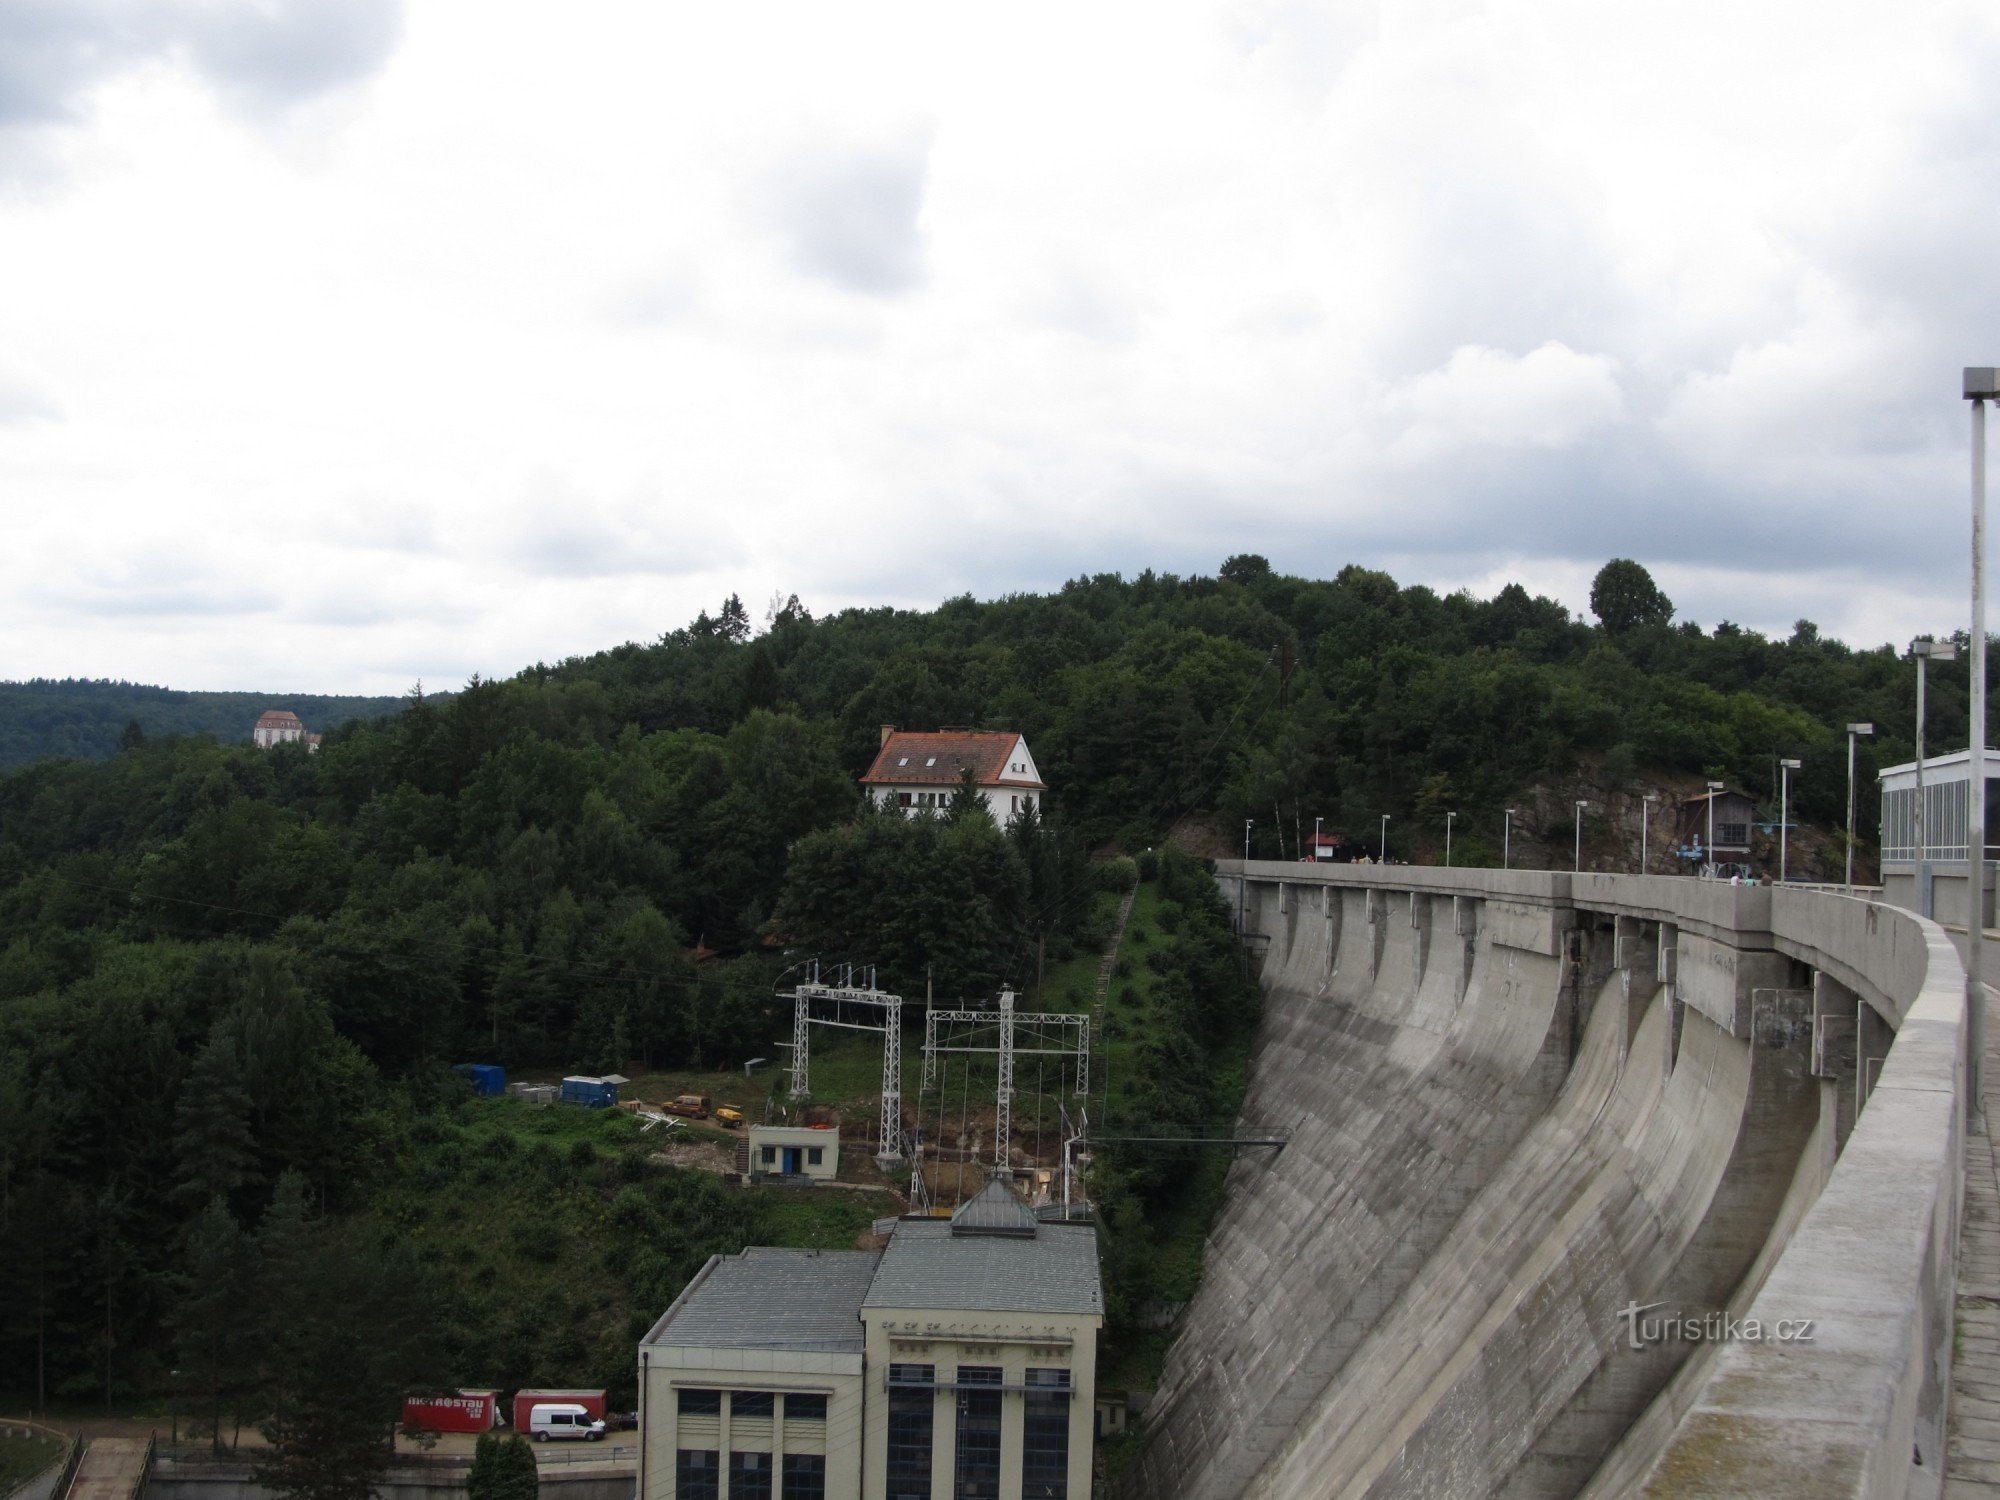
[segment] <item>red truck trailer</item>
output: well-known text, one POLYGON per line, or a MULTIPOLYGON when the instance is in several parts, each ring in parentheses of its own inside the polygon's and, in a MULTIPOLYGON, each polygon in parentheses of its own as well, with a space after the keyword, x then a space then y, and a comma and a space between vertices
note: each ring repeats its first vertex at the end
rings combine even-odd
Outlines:
POLYGON ((500 1407, 497 1390, 461 1390, 455 1395, 412 1396, 404 1398, 402 1424, 408 1430, 481 1433, 493 1429, 500 1421, 500 1407))
POLYGON ((592 1418, 602 1420, 606 1414, 606 1389, 591 1390, 521 1390, 514 1396, 513 1413, 513 1425, 516 1432, 525 1434, 529 1429, 531 1407, 539 1404, 560 1403, 581 1404, 592 1418))

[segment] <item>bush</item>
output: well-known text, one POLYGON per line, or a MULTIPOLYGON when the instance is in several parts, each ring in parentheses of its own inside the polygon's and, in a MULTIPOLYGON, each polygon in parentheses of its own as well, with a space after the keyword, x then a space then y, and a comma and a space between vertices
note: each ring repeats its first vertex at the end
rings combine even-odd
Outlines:
POLYGON ((594 1144, 587 1139, 580 1138, 572 1142, 567 1153, 567 1159, 570 1166, 580 1170, 594 1166, 598 1158, 598 1153, 594 1144))
POLYGON ((1152 849, 1148 848, 1138 855, 1134 861, 1138 880, 1152 882, 1158 878, 1160 864, 1158 854, 1152 849))
POLYGON ((1099 866, 1098 875, 1100 889, 1117 894, 1122 894, 1132 890, 1139 881, 1139 869, 1135 861, 1128 857, 1121 856, 1112 859, 1099 866))

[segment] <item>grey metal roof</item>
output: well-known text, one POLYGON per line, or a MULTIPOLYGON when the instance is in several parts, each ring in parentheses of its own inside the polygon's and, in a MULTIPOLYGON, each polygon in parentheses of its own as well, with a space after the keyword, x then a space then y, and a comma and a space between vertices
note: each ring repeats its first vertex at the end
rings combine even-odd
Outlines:
POLYGON ((984 1234, 998 1235, 1033 1236, 1038 1224, 1036 1216, 1001 1177, 995 1176, 975 1195, 960 1205, 950 1218, 953 1232, 959 1236, 984 1234))
POLYGON ((1031 1238, 1000 1235, 954 1235, 947 1220, 900 1220, 862 1303, 863 1308, 907 1308, 999 1312, 1103 1314, 1095 1230, 1090 1225, 1042 1224, 1031 1238))
POLYGON ((874 1251, 815 1251, 752 1247, 733 1257, 716 1257, 646 1337, 649 1344, 692 1347, 781 1349, 813 1351, 862 1351, 864 1335, 859 1312, 882 1255, 874 1251))

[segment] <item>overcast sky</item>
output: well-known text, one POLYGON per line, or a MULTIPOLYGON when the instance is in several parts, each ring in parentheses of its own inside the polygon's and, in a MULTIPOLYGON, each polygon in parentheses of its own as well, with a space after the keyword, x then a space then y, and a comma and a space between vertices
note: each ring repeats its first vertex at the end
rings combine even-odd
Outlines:
POLYGON ((1316 577, 1357 561, 1442 590, 1520 582, 1583 610, 1596 567, 1619 554, 1644 561, 1687 618, 1786 632, 1799 615, 1864 646, 1967 620, 1967 363, 2000 363, 2000 135, 1992 116, 2000 24, 1991 4, 1395 0, 1304 5, 515 4, 441 0, 16 0, 0 9, 0 676, 115 676, 182 687, 395 692, 656 636, 737 591, 760 619, 773 592, 797 592, 811 610, 1048 589, 1081 572, 1207 572, 1239 550, 1316 577))

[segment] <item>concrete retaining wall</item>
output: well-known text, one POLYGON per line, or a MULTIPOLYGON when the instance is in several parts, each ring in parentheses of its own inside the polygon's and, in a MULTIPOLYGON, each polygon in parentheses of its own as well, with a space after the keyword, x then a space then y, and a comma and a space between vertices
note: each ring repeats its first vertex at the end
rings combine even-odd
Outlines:
MULTIPOLYGON (((155 1462, 143 1493, 145 1500, 272 1500, 273 1493, 255 1480, 251 1463, 224 1460, 176 1461, 162 1458, 155 1462)), ((539 1468, 541 1500, 634 1500, 637 1462, 627 1462, 581 1461, 544 1464, 539 1468)), ((436 1459, 418 1464, 401 1464, 390 1469, 373 1491, 378 1500, 464 1500, 470 1457, 461 1462, 436 1459)))
POLYGON ((1897 911, 1837 896, 1671 879, 1257 864, 1218 872, 1240 909, 1269 994, 1244 1123, 1292 1134, 1276 1160, 1238 1162, 1192 1303, 1147 1420, 1149 1447, 1123 1489, 1130 1496, 1514 1495, 1922 1493, 1940 1454, 1958 1198, 1962 975, 1941 930, 1897 911), (1628 1344, 1625 1309, 1638 1303, 1697 1318, 1713 1311, 1817 1320, 1812 1344, 1628 1344))

